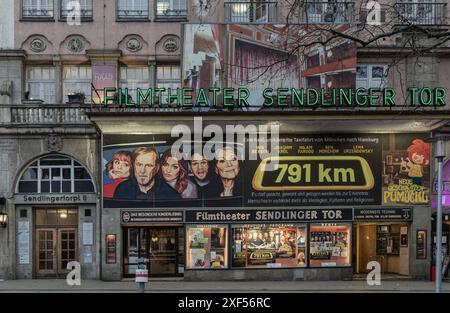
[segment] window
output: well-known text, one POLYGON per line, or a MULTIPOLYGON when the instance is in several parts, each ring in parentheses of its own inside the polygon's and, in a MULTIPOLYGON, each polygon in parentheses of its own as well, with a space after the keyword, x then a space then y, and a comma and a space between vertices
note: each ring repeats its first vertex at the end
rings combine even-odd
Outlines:
POLYGON ((18 189, 18 193, 69 193, 78 192, 82 193, 87 192, 94 192, 94 186, 90 175, 87 171, 81 164, 74 160, 64 156, 55 155, 53 156, 44 157, 31 164, 23 174, 19 182, 18 189))
POLYGON ((117 15, 119 19, 125 19, 123 20, 132 19, 148 19, 149 13, 148 0, 118 0, 117 15))
POLYGON ((306 15, 305 19, 307 23, 347 23, 352 21, 353 15, 353 2, 346 2, 338 0, 327 0, 321 1, 311 2, 307 3, 306 15))
MULTIPOLYGON (((150 85, 149 72, 149 67, 120 67, 120 76, 119 85, 122 89, 129 88, 129 95, 137 95, 136 90, 138 87, 144 90, 151 87, 150 85)), ((137 99, 131 99, 133 101, 137 99)))
POLYGON ((75 101, 83 103, 86 102, 91 102, 91 92, 92 74, 90 66, 63 66, 63 85, 64 101, 67 103, 71 103, 75 101))
POLYGON ((187 269, 204 269, 227 268, 228 264, 227 257, 227 228, 220 226, 200 226, 196 225, 187 227, 187 269))
POLYGON ((232 267, 247 268, 296 267, 306 267, 307 263, 306 256, 307 230, 306 225, 270 224, 262 225, 234 225, 232 228, 232 267))
POLYGON ((373 88, 383 88, 387 82, 388 66, 383 64, 379 65, 369 64, 358 64, 356 71, 356 88, 366 88, 364 89, 373 88))
MULTIPOLYGON (((165 89, 171 88, 173 94, 177 88, 181 88, 181 78, 180 69, 179 65, 158 65, 157 68, 157 72, 156 79, 157 77, 156 86, 158 88, 167 88, 165 89)), ((163 102, 166 103, 167 99, 162 98, 163 102)))
POLYGON ((53 0, 22 0, 22 18, 52 19, 54 16, 53 0))
POLYGON ((440 24, 443 20, 445 9, 445 2, 438 3, 433 0, 401 0, 396 3, 395 7, 398 14, 399 24, 414 24, 429 25, 440 24))
POLYGON ((156 7, 156 16, 162 18, 166 17, 169 18, 173 18, 186 17, 187 13, 186 2, 186 0, 157 0, 156 7))
POLYGON ((42 100, 46 103, 56 103, 56 89, 55 68, 50 66, 28 66, 26 75, 27 81, 27 90, 29 93, 29 99, 38 99, 42 100))
POLYGON ((351 238, 350 231, 351 226, 348 224, 312 224, 310 228, 310 247, 309 254, 311 267, 324 267, 349 266, 351 265, 350 258, 350 242, 351 238))
POLYGON ((238 1, 229 1, 225 2, 226 16, 226 22, 239 23, 261 23, 274 22, 276 18, 277 14, 277 2, 258 0, 241 1, 237 0, 238 1))
MULTIPOLYGON (((77 0, 80 5, 80 10, 79 14, 82 20, 83 19, 92 19, 93 15, 92 0, 77 0)), ((73 0, 61 0, 61 16, 60 14, 61 19, 67 18, 68 14, 74 12, 72 13, 76 14, 75 7, 70 5, 73 0)))

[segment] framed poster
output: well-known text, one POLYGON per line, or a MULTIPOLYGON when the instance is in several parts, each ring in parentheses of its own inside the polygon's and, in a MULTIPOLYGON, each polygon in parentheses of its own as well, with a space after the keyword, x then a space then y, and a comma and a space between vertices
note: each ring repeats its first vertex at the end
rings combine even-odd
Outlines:
POLYGON ((425 230, 417 230, 416 235, 416 259, 426 259, 427 257, 427 231, 425 230))
POLYGON ((108 234, 110 235, 106 235, 106 263, 109 264, 115 264, 116 262, 116 235, 114 234, 108 234))
POLYGON ((408 245, 408 228, 407 226, 403 226, 401 227, 400 242, 400 246, 405 247, 409 246, 408 245))

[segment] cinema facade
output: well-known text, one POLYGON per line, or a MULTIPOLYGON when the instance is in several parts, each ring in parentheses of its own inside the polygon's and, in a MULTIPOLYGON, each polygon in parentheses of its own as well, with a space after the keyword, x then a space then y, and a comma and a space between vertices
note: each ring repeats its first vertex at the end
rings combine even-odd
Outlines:
MULTIPOLYGON (((382 274, 429 280, 433 253, 433 209, 430 200, 436 194, 434 154, 429 137, 448 132, 448 109, 444 107, 417 108, 414 112, 397 100, 398 107, 362 110, 357 108, 305 110, 301 108, 263 107, 263 88, 344 88, 389 86, 398 91, 404 88, 400 71, 387 71, 398 52, 386 50, 383 55, 357 49, 355 44, 341 38, 324 47, 313 46, 299 54, 288 54, 282 47, 283 27, 278 25, 186 24, 178 36, 179 25, 157 31, 138 35, 141 22, 129 34, 113 33, 107 50, 90 30, 74 37, 69 27, 61 38, 34 35, 31 22, 16 41, 21 48, 1 54, 6 69, 17 74, 11 96, 1 95, 8 105, 1 106, 1 165, 6 178, 0 182, 3 198, 0 209, 9 213, 6 228, 0 228, 1 278, 65 278, 69 261, 80 261, 83 279, 119 280, 132 278, 139 265, 145 264, 151 277, 182 277, 186 280, 345 280, 367 275, 371 260, 379 263, 382 274), (194 93, 202 88, 248 87, 250 107, 229 108, 218 102, 216 107, 168 108, 145 108, 101 106, 103 87, 135 87, 140 85, 144 89, 152 86, 193 88, 194 93), (216 159, 206 160, 192 148, 208 146, 213 136, 212 130, 224 130, 229 125, 279 127, 279 139, 270 137, 252 149, 252 135, 246 134, 243 141, 222 148, 225 138, 213 138, 218 145, 210 148, 216 159), (178 138, 171 133, 181 126, 191 130, 192 137, 184 140, 186 150, 179 159, 170 153, 178 138), (73 102, 68 93, 90 88, 92 82, 96 88, 89 105, 73 102), (24 91, 17 86, 41 86, 49 102, 22 98, 24 91), (238 156, 265 151, 261 146, 267 142, 276 147, 276 155, 251 159, 238 156), (200 135, 195 128, 195 117, 204 120, 200 135), (261 65, 276 64, 262 69, 261 65)), ((437 78, 432 84, 449 89, 449 80, 444 79, 448 58, 440 57, 441 66, 427 67, 429 59, 401 64, 407 66, 422 65, 421 72, 408 71, 412 80, 432 85, 420 77, 437 78)), ((296 41, 315 40, 300 30, 294 36, 296 41)), ((111 21, 116 30, 125 28, 111 21)))

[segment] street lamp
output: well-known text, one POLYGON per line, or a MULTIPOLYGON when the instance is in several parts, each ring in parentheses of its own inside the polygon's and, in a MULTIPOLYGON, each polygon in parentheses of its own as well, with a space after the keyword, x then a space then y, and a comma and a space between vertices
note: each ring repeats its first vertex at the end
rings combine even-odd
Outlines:
POLYGON ((434 156, 438 163, 438 170, 437 193, 438 191, 437 200, 437 206, 436 235, 436 262, 435 287, 436 293, 442 293, 441 279, 442 281, 442 214, 443 216, 442 207, 442 183, 443 161, 445 157, 445 142, 448 137, 442 135, 438 135, 430 139, 434 144, 434 156))
POLYGON ((0 197, 0 227, 1 227, 5 228, 7 225, 8 214, 4 212, 3 212, 5 208, 6 199, 2 197, 1 199, 0 197))

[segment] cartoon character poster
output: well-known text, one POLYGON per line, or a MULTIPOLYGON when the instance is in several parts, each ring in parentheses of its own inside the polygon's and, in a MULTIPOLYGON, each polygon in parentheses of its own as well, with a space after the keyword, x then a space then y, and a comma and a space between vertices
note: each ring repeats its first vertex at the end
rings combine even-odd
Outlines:
POLYGON ((427 134, 388 134, 383 140, 384 147, 383 152, 383 204, 408 204, 413 205, 429 203, 430 180, 430 144, 426 142, 427 134))

